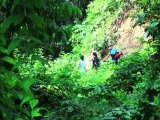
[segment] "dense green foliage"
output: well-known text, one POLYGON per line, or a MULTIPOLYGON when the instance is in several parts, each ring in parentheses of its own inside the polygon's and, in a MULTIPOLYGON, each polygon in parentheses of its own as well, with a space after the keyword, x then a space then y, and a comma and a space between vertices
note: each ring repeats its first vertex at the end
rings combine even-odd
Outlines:
POLYGON ((44 108, 36 107, 39 101, 34 97, 33 93, 30 89, 30 86, 37 81, 36 75, 23 76, 19 76, 19 71, 18 67, 24 64, 20 64, 22 63, 28 62, 26 57, 32 53, 30 60, 34 59, 35 60, 40 60, 46 63, 46 60, 36 54, 37 49, 43 49, 46 58, 49 54, 53 54, 51 58, 57 57, 60 53, 60 51, 70 51, 71 44, 68 40, 71 34, 71 28, 74 18, 81 16, 81 12, 79 8, 68 1, 62 0, 58 1, 54 0, 32 0, 34 1, 28 0, 2 0, 0 6, 0 41, 1 42, 0 47, 0 70, 1 76, 0 74, 1 86, 0 90, 1 98, 1 108, 0 106, 1 115, 0 113, 1 118, 10 119, 15 118, 15 113, 19 114, 23 114, 29 118, 33 118, 42 115, 38 112, 44 108), (19 54, 14 54, 15 48, 18 48, 19 54), (29 103, 30 107, 24 104, 29 103), (20 54, 21 58, 16 56, 20 54))
MULTIPOLYGON (((105 0, 99 0, 101 1, 95 0, 94 2, 90 3, 87 10, 89 11, 87 15, 89 15, 88 16, 81 26, 81 24, 77 24, 74 28, 75 30, 73 35, 72 36, 72 41, 74 46, 79 45, 73 49, 75 49, 77 48, 79 52, 80 47, 81 48, 84 49, 80 52, 88 51, 92 48, 94 47, 94 48, 99 50, 103 47, 104 43, 107 47, 106 41, 108 43, 112 41, 114 43, 116 36, 117 35, 114 35, 112 30, 109 30, 112 24, 118 15, 118 13, 122 10, 125 5, 122 1, 123 0, 115 1, 110 1, 106 2, 105 0), (81 45, 82 47, 79 46, 81 45), (82 44, 79 44, 80 43, 82 44)), ((115 27, 117 26, 113 26, 113 28, 115 27)))
POLYGON ((83 17, 84 19, 86 16, 86 11, 88 4, 92 1, 94 0, 69 0, 72 2, 80 8, 83 14, 82 13, 83 17))
POLYGON ((88 5, 86 17, 81 24, 78 19, 82 14, 90 0, 75 1, 77 0, 22 0, 2 0, 0 7, 0 82, 1 80, 0 93, 1 97, 0 102, 0 118, 6 120, 28 120, 32 119, 43 120, 156 120, 160 119, 160 68, 159 64, 160 54, 159 52, 160 48, 159 32, 160 26, 159 1, 155 0, 151 1, 147 0, 141 0, 137 1, 133 0, 94 0, 88 5), (101 63, 101 67, 97 70, 88 70, 85 74, 81 74, 77 62, 79 59, 79 54, 83 53, 86 57, 92 48, 99 50, 112 46, 116 41, 117 36, 116 31, 118 26, 115 24, 119 17, 121 12, 129 10, 132 6, 136 11, 140 11, 132 16, 138 17, 137 21, 134 26, 138 25, 147 24, 144 35, 140 40, 146 44, 145 49, 134 53, 129 56, 123 57, 119 65, 115 66, 109 58, 105 63, 101 63), (75 4, 82 8, 79 9, 75 4), (80 9, 84 10, 81 13, 80 9), (148 41, 146 37, 150 38, 148 41))
POLYGON ((148 43, 153 47, 158 47, 159 49, 160 40, 159 42, 160 35, 159 37, 160 29, 160 23, 159 19, 160 13, 158 12, 160 8, 159 7, 160 1, 154 1, 145 0, 141 1, 138 1, 137 3, 141 8, 141 13, 137 15, 138 17, 138 19, 136 23, 135 22, 135 26, 137 25, 141 25, 146 23, 150 23, 149 24, 145 29, 145 32, 144 37, 149 37, 151 34, 152 38, 153 39, 150 39, 146 42, 148 43))

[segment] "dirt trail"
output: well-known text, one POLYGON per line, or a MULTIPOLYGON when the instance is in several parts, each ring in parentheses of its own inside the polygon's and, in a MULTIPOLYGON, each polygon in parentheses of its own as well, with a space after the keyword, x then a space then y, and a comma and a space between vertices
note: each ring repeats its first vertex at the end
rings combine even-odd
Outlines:
MULTIPOLYGON (((140 49, 143 49, 143 46, 142 46, 140 41, 136 39, 139 37, 142 37, 144 33, 144 30, 145 26, 136 26, 134 29, 133 26, 136 21, 136 19, 133 19, 128 17, 128 18, 123 21, 121 25, 118 29, 117 33, 119 34, 119 38, 118 36, 116 44, 112 47, 114 47, 118 49, 118 51, 123 52, 123 53, 125 56, 130 54, 140 49)), ((109 54, 107 51, 106 55, 107 56, 103 58, 102 61, 104 61, 109 58, 109 54)))
MULTIPOLYGON (((136 20, 135 18, 133 19, 129 17, 125 17, 127 18, 122 21, 120 26, 115 34, 119 34, 119 38, 118 36, 116 44, 113 47, 117 48, 118 50, 119 51, 123 53, 124 55, 125 56, 126 56, 134 52, 140 50, 138 49, 143 49, 143 47, 141 43, 141 42, 136 38, 141 37, 144 35, 144 31, 145 25, 141 26, 136 26, 134 29, 133 26, 135 24, 136 20)), ((92 63, 92 61, 90 61, 90 58, 92 58, 92 53, 91 53, 88 58, 87 67, 88 70, 91 69, 92 63)), ((103 62, 110 57, 109 51, 107 48, 106 52, 106 56, 100 60, 103 62)), ((134 13, 135 11, 132 9, 128 11, 125 15, 129 13, 130 14, 134 13)))
POLYGON ((127 18, 118 30, 118 33, 120 33, 120 37, 119 37, 115 46, 113 47, 119 48, 117 49, 122 50, 123 53, 127 55, 130 54, 138 49, 142 49, 143 48, 140 41, 135 38, 138 37, 142 37, 144 33, 144 26, 137 26, 134 28, 132 27, 133 25, 136 21, 135 19, 127 18))

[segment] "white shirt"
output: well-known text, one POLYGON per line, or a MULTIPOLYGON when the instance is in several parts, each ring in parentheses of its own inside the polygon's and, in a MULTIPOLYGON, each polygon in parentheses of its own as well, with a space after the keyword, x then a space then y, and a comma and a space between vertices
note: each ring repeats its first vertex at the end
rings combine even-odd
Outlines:
POLYGON ((84 73, 86 70, 86 66, 85 61, 80 60, 80 61, 79 65, 82 73, 84 73))

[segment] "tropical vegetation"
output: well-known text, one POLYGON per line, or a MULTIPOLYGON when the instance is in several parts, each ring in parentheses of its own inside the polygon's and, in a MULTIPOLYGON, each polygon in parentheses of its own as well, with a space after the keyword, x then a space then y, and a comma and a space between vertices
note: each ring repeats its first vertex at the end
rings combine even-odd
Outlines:
MULTIPOLYGON (((160 42, 160 0, 82 0, 1 0, 0 3, 0 81, 0 118, 3 120, 156 120, 160 119, 160 42), (101 63, 99 70, 91 69, 82 75, 77 64, 80 54, 89 55, 92 48, 102 52, 117 43, 118 37, 117 30, 124 18, 124 13, 127 13, 127 17, 138 18, 133 27, 145 25, 145 35, 138 39, 143 43, 144 49, 142 49, 122 58, 120 64, 116 65, 109 59, 101 63), (128 11, 133 8, 136 12, 131 15, 128 11)), ((105 56, 103 53, 101 57, 105 56)))

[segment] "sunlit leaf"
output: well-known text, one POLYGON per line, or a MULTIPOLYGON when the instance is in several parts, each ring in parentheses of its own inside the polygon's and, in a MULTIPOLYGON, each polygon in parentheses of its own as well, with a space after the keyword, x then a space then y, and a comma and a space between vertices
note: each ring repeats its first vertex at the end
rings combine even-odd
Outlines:
POLYGON ((39 101, 37 100, 39 99, 33 99, 29 101, 29 103, 32 109, 37 105, 39 101))
POLYGON ((34 108, 31 113, 32 118, 40 116, 42 116, 40 112, 41 108, 37 108, 39 107, 35 108, 34 108))
POLYGON ((7 82, 9 84, 11 88, 15 87, 17 81, 19 81, 19 80, 16 76, 12 76, 10 79, 10 75, 7 82))
POLYGON ((145 18, 146 14, 144 13, 139 16, 138 17, 137 21, 136 22, 133 26, 134 27, 135 27, 140 24, 142 23, 145 18))
POLYGON ((44 64, 47 64, 47 60, 38 55, 32 55, 32 59, 35 60, 37 60, 44 64))
POLYGON ((18 59, 18 60, 15 65, 14 64, 13 70, 17 68, 22 65, 22 63, 26 60, 24 59, 18 59))
POLYGON ((156 21, 152 22, 149 26, 149 28, 153 28, 156 27, 159 23, 159 21, 156 21))
POLYGON ((147 30, 143 36, 145 38, 147 38, 149 35, 149 30, 147 30))
POLYGON ((8 50, 4 49, 5 48, 0 47, 0 52, 5 54, 8 55, 9 55, 9 54, 8 50))
POLYGON ((25 96, 25 97, 22 101, 20 106, 22 107, 23 104, 27 102, 29 102, 29 101, 31 98, 31 96, 25 96))
POLYGON ((6 56, 2 58, 2 60, 11 64, 15 65, 16 64, 16 60, 8 56, 6 56))
POLYGON ((30 87, 36 80, 32 78, 28 79, 24 82, 24 87, 26 91, 29 91, 30 89, 30 87))

